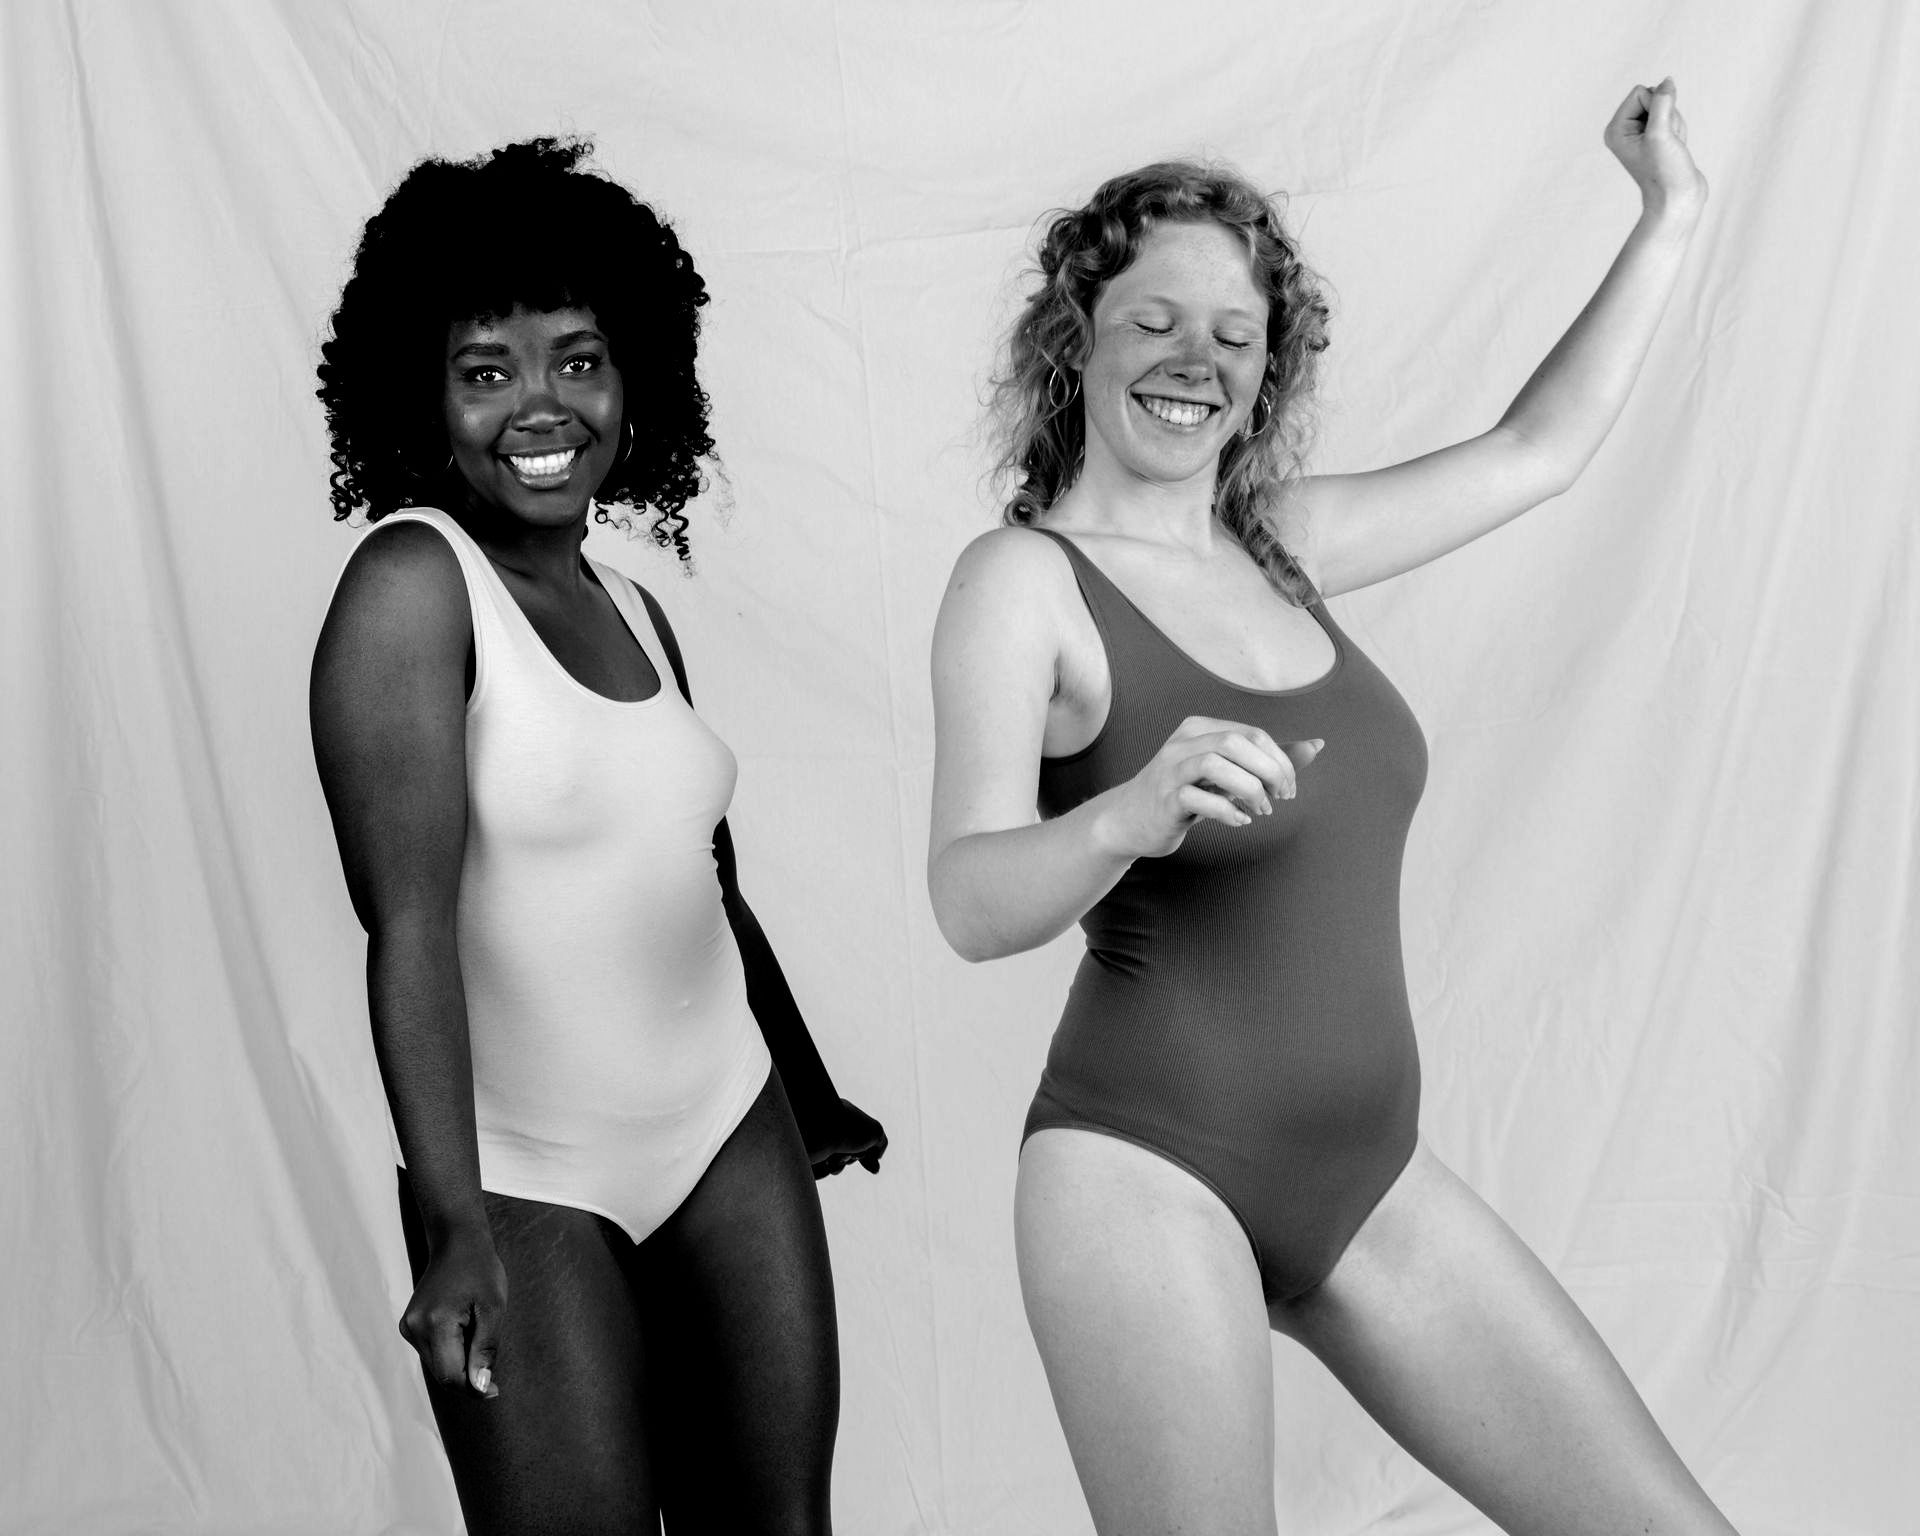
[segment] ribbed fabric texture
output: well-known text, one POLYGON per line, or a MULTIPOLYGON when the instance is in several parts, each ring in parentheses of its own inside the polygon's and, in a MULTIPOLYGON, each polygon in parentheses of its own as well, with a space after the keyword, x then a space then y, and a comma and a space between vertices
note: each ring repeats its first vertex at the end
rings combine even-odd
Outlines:
POLYGON ((1333 668, 1317 682, 1277 693, 1241 688, 1208 672, 1179 649, 1066 537, 1041 529, 1064 550, 1104 642, 1113 686, 1109 716, 1098 738, 1078 754, 1041 762, 1041 813, 1055 817, 1136 774, 1190 714, 1261 726, 1278 742, 1323 739, 1323 754, 1298 774, 1298 795, 1244 828, 1198 821, 1173 855, 1139 859, 1082 921, 1086 945, 1024 1133, 1065 1125, 1115 1134, 1167 1157, 1212 1186, 1249 1233, 1269 1300, 1294 1296, 1322 1280, 1413 1151, 1420 1076, 1403 973, 1398 908, 1403 843, 1427 775, 1425 739, 1404 700, 1317 603, 1310 610, 1335 646, 1333 668))

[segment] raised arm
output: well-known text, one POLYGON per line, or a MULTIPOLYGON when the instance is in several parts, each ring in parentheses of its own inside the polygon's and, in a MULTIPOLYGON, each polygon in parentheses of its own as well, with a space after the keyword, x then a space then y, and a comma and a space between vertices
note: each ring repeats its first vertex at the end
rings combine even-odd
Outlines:
POLYGON ((1170 854, 1200 816, 1236 826, 1294 791, 1294 763, 1311 761, 1312 748, 1292 743, 1293 760, 1262 731, 1230 722, 1195 718, 1184 722, 1135 777, 1046 822, 1035 819, 1038 773, 1061 652, 1059 618, 1065 604, 1079 601, 1063 556, 1040 536, 1022 529, 998 529, 973 541, 957 562, 937 620, 932 657, 936 750, 928 871, 930 897, 942 934, 962 957, 977 961, 1032 950, 1066 930, 1115 885, 1135 858, 1170 854))
POLYGON ((1706 182, 1691 160, 1671 78, 1654 88, 1634 87, 1608 124, 1604 140, 1641 189, 1643 212, 1597 291, 1489 432, 1414 460, 1370 472, 1309 478, 1301 488, 1308 562, 1323 593, 1333 596, 1414 569, 1490 531, 1569 487, 1598 450, 1624 405, 1673 288, 1706 197, 1706 182))
POLYGON ((506 1298, 505 1277, 493 1247, 480 1185, 468 1032, 455 929, 467 810, 464 731, 471 616, 457 559, 437 531, 405 522, 366 539, 348 565, 320 635, 311 678, 310 716, 315 756, 354 909, 368 936, 368 1003, 377 1060, 430 1248, 429 1261, 400 1325, 435 1380, 490 1396, 493 1353, 506 1298))

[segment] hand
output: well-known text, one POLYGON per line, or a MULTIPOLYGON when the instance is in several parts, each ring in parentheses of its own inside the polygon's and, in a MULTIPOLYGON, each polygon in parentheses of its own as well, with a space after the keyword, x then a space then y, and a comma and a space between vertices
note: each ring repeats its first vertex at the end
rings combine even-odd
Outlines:
POLYGON ((1229 826, 1247 826, 1255 815, 1271 814, 1274 801, 1295 797, 1297 771, 1311 763, 1325 744, 1317 740, 1279 744, 1257 727, 1204 717, 1189 717, 1176 729, 1150 761, 1133 778, 1108 793, 1114 797, 1112 810, 1121 848, 1132 857, 1159 857, 1175 851, 1197 819, 1210 819, 1229 826))
POLYGON ((1695 212, 1707 197, 1707 183, 1688 151, 1686 123, 1677 106, 1677 87, 1670 76, 1655 87, 1634 86, 1613 115, 1604 134, 1606 144, 1640 187, 1646 205, 1658 208, 1674 207, 1695 212))
POLYGON ((855 1161, 872 1173, 877 1173, 889 1139, 880 1123, 842 1097, 836 1111, 823 1118, 826 1123, 807 1149, 816 1180, 836 1174, 855 1161))
POLYGON ((451 1389, 463 1382, 474 1395, 493 1399, 500 1391, 491 1374, 506 1305, 506 1277, 489 1234, 480 1232, 455 1235, 435 1246, 398 1326, 403 1337, 419 1352, 429 1383, 451 1389))

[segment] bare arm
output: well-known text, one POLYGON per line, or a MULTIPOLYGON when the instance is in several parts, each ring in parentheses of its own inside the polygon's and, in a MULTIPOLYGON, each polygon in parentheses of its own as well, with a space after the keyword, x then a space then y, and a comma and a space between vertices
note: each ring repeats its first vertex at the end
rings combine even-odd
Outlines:
POLYGON ((457 559, 437 531, 403 523, 366 540, 350 562, 322 630, 312 669, 310 715, 316 760, 354 909, 368 935, 368 1001, 375 1051, 432 1256, 401 1326, 436 1380, 488 1393, 494 1333, 506 1297, 480 1189, 467 1021, 454 926, 467 820, 465 705, 471 618, 457 559))
POLYGON ((1642 189, 1643 212, 1597 291, 1492 429, 1483 435, 1401 464, 1365 473, 1309 478, 1301 488, 1310 562, 1323 593, 1334 596, 1418 567, 1490 531, 1569 487, 1600 447, 1626 401, 1675 284, 1706 195, 1705 183, 1689 154, 1671 80, 1656 88, 1635 87, 1609 122, 1605 141, 1642 189))
POLYGON ((960 557, 941 607, 933 644, 936 757, 928 869, 929 891, 940 930, 957 952, 971 961, 995 958, 1037 947, 1066 930, 1115 885, 1135 858, 1172 852, 1200 816, 1238 827, 1251 819, 1230 797, 1258 810, 1293 793, 1293 763, 1264 732, 1229 722, 1193 719, 1182 726, 1140 774, 1050 821, 1036 821, 1038 771, 1059 657, 1057 618, 1062 601, 1078 601, 1061 553, 1025 529, 1000 529, 976 539, 960 557))

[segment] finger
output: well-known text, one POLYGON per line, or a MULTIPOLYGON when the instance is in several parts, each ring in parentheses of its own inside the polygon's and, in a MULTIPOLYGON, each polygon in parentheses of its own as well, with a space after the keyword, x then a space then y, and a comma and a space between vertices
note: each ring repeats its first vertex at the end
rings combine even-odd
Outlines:
POLYGON ((1607 131, 1609 137, 1631 136, 1639 131, 1645 120, 1651 101, 1651 93, 1646 87, 1637 85, 1630 89, 1610 119, 1607 131))
POLYGON ((436 1385, 452 1388, 464 1380, 466 1347, 464 1318, 448 1312, 435 1312, 426 1319, 423 1327, 418 1328, 412 1341, 420 1354, 429 1380, 436 1385))
POLYGON ((1244 826, 1250 824, 1252 816, 1238 807, 1227 797, 1207 790, 1194 783, 1187 783, 1180 786, 1176 794, 1176 804, 1186 817, 1211 820, 1230 826, 1244 826))
MULTIPOLYGON (((1239 803, 1241 809, 1260 815, 1271 814, 1273 803, 1266 782, 1258 775, 1248 771, 1220 752, 1206 752, 1182 765, 1181 778, 1187 782, 1199 784, 1212 792, 1239 803)), ((1291 787, 1290 783, 1280 791, 1282 798, 1288 797, 1291 787)))
POLYGON ((1205 716, 1189 716, 1182 721, 1169 736, 1168 741, 1180 741, 1202 736, 1239 732, 1249 733, 1256 729, 1235 721, 1205 716))
POLYGON ((870 1173, 877 1174, 880 1168, 880 1163, 884 1150, 884 1145, 861 1155, 858 1160, 863 1168, 870 1173))
POLYGON ((1197 743, 1220 755, 1258 778, 1270 797, 1287 798, 1291 793, 1292 773, 1284 754, 1267 733, 1255 727, 1235 725, 1229 729, 1197 743))

